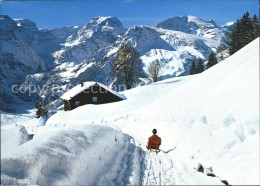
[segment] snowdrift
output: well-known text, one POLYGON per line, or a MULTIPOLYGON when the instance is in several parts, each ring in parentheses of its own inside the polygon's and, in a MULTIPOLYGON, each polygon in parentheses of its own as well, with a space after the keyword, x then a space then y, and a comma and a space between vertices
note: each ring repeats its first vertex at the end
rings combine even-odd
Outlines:
POLYGON ((132 175, 131 172, 135 164, 140 164, 136 155, 142 153, 141 149, 136 147, 133 140, 130 136, 125 135, 120 132, 108 127, 96 125, 87 125, 85 126, 52 128, 48 127, 38 131, 34 139, 18 147, 11 153, 7 153, 2 154, 1 165, 1 183, 4 185, 33 184, 42 185, 103 185, 105 184, 114 185, 139 184, 139 175, 132 175))
POLYGON ((28 141, 29 139, 29 137, 27 131, 24 126, 19 126, 13 125, 13 126, 5 128, 6 127, 1 127, 1 155, 2 155, 11 151, 16 148, 20 145, 28 141))
POLYGON ((19 146, 10 154, 3 156, 1 160, 2 168, 2 183, 59 184, 150 184, 154 185, 159 184, 181 185, 222 184, 224 179, 230 184, 259 184, 259 38, 258 38, 227 59, 200 74, 190 76, 174 78, 129 90, 124 93, 128 100, 101 105, 85 105, 68 112, 60 111, 49 119, 45 126, 35 130, 35 138, 19 146), (165 154, 161 152, 157 155, 144 154, 145 146, 153 128, 157 129, 159 135, 162 139, 161 149, 168 150, 177 147, 174 151, 165 154), (198 172, 199 167, 203 167, 203 171, 198 172), (16 170, 17 164, 20 169, 16 170))

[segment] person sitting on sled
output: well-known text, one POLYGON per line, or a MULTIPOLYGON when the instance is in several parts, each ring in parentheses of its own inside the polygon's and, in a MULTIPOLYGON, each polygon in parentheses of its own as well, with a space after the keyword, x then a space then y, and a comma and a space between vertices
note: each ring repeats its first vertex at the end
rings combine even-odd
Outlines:
POLYGON ((159 150, 159 148, 161 144, 161 139, 160 137, 155 134, 157 134, 157 130, 155 129, 152 130, 153 135, 150 137, 149 138, 148 145, 147 143, 147 148, 148 150, 152 149, 159 150))

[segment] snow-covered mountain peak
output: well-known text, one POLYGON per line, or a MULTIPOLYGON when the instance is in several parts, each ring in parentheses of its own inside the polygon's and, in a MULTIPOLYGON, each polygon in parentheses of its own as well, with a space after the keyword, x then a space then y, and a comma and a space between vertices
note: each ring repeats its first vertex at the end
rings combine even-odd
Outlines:
POLYGON ((202 26, 210 28, 213 27, 217 27, 216 23, 214 22, 216 21, 210 20, 212 19, 208 20, 208 21, 195 16, 189 15, 187 16, 189 24, 191 22, 192 22, 196 24, 200 27, 202 26))
POLYGON ((94 17, 90 20, 89 24, 99 25, 106 24, 108 22, 115 21, 119 23, 120 24, 121 24, 119 20, 115 17, 109 16, 104 17, 100 16, 96 17, 94 17))
POLYGON ((85 29, 89 29, 93 31, 104 31, 113 30, 120 33, 124 32, 125 30, 122 24, 116 17, 109 16, 107 17, 96 17, 92 18, 88 24, 83 28, 85 29))
POLYGON ((171 30, 182 31, 188 33, 192 33, 197 29, 201 27, 205 27, 210 28, 218 27, 214 21, 213 20, 209 20, 207 21, 195 16, 189 15, 187 16, 178 16, 171 18, 168 19, 159 23, 157 26, 157 27, 171 30))
POLYGON ((235 21, 231 21, 229 22, 228 22, 220 27, 223 27, 221 28, 229 29, 233 28, 235 25, 235 21))
POLYGON ((58 51, 53 54, 55 58, 55 63, 68 62, 74 62, 79 63, 83 61, 83 60, 87 60, 91 58, 99 49, 107 47, 112 45, 120 36, 124 34, 125 29, 119 20, 115 17, 96 17, 92 18, 88 24, 83 27, 76 33, 68 37, 64 45, 65 47, 58 51))
POLYGON ((126 31, 125 30, 123 26, 119 20, 115 17, 108 16, 110 17, 96 17, 92 18, 88 24, 81 28, 78 32, 71 36, 67 39, 67 43, 64 45, 67 46, 76 45, 86 40, 87 39, 92 37, 95 32, 109 32, 109 34, 111 34, 115 36, 122 34, 126 31))
POLYGON ((235 22, 236 21, 232 21, 230 22, 225 23, 227 24, 222 25, 222 27, 229 26, 233 25, 235 22))
POLYGON ((225 29, 218 26, 213 20, 209 20, 207 21, 203 19, 199 18, 195 16, 187 15, 189 16, 178 16, 171 18, 168 19, 159 23, 157 26, 159 28, 184 32, 190 34, 192 34, 213 39, 220 40, 221 38, 224 34, 226 30, 225 29))

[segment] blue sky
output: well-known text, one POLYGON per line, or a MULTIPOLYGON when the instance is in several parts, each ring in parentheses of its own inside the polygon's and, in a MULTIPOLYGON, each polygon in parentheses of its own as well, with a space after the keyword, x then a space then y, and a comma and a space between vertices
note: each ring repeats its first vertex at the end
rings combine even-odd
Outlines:
POLYGON ((99 16, 117 16, 125 27, 128 28, 135 25, 147 25, 154 26, 161 21, 171 17, 183 15, 193 15, 207 20, 212 18, 218 25, 222 25, 227 22, 237 20, 247 11, 252 15, 256 13, 259 17, 259 4, 258 0, 208 0, 210 1, 202 0, 179 0, 165 1, 161 0, 155 1, 137 1, 129 0, 125 1, 1 1, 1 14, 8 15, 13 18, 26 18, 35 22, 39 28, 56 28, 64 26, 78 25, 81 26, 86 25, 92 17, 99 16))

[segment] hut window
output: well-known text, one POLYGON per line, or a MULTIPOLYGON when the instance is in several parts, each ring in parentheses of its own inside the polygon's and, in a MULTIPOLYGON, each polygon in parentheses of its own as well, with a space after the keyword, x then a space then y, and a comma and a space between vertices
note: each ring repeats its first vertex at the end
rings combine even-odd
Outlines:
POLYGON ((75 106, 79 106, 80 105, 80 101, 75 101, 75 106))
POLYGON ((92 100, 93 102, 97 102, 97 97, 93 97, 92 100))

